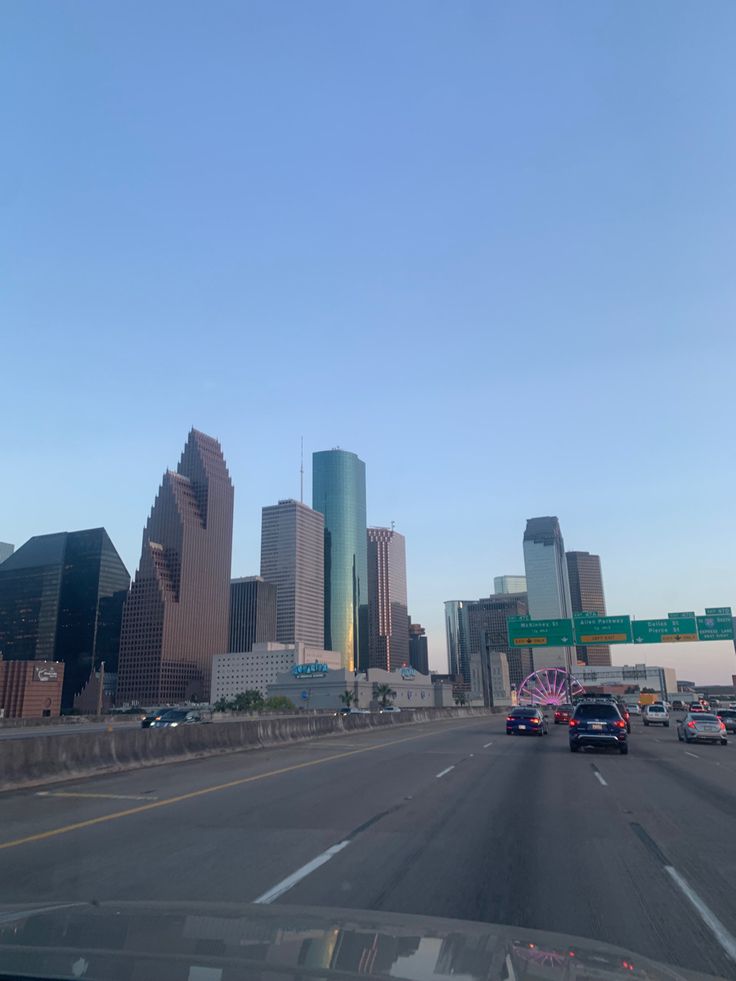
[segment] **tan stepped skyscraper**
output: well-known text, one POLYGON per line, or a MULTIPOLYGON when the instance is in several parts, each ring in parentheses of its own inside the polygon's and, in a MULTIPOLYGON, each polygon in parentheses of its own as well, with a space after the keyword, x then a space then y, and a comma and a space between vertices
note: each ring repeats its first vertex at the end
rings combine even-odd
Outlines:
POLYGON ((407 595, 405 537, 391 528, 371 527, 367 531, 369 649, 367 667, 395 670, 409 664, 409 623, 407 607, 407 595))
MULTIPOLYGON (((573 613, 590 612, 606 616, 606 607, 600 559, 598 555, 580 551, 567 551, 566 556, 571 600, 573 613)), ((589 665, 611 665, 611 654, 609 645, 577 646, 577 660, 589 665)))
POLYGON ((289 644, 300 642, 324 650, 324 515, 303 504, 289 498, 262 509, 261 556, 261 577, 276 586, 276 638, 278 642, 289 644))
POLYGON ((145 705, 209 698, 211 659, 228 650, 230 581, 234 491, 218 440, 192 429, 176 470, 166 472, 145 528, 141 558, 124 611, 120 646, 117 703, 135 701, 145 705))

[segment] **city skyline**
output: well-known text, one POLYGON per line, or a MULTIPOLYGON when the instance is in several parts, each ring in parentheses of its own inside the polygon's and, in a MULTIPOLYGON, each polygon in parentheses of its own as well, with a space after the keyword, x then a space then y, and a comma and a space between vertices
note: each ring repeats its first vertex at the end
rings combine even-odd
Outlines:
MULTIPOLYGON (((736 670, 733 645, 726 641, 706 644, 687 643, 667 645, 666 658, 655 648, 648 649, 633 645, 615 645, 611 650, 612 663, 616 665, 667 660, 682 676, 695 677, 704 682, 727 684, 736 670)), ((664 617, 673 608, 696 608, 702 611, 707 606, 735 605, 723 588, 716 585, 705 589, 700 581, 691 588, 686 584, 666 595, 654 582, 649 584, 652 600, 635 596, 621 602, 608 603, 609 613, 629 613, 633 618, 664 617)), ((420 615, 416 617, 426 625, 430 668, 441 673, 449 669, 444 609, 445 599, 439 600, 439 610, 418 593, 413 604, 420 615)), ((512 533, 498 562, 489 559, 491 581, 502 576, 495 574, 495 568, 519 566, 522 556, 518 544, 515 558, 512 533)), ((259 566, 258 558, 243 560, 237 546, 244 536, 236 526, 233 537, 232 577, 259 566)), ((127 568, 136 568, 138 559, 131 556, 132 540, 140 535, 129 529, 117 528, 115 541, 128 541, 128 552, 122 544, 118 550, 127 568)), ((487 584, 489 575, 484 571, 478 582, 463 590, 463 594, 483 598, 482 586, 487 584)), ((256 520, 248 529, 253 555, 259 556, 261 542, 256 520)), ((455 582, 470 582, 469 570, 461 568, 455 582)), ((12 535, 6 526, 5 536, 23 544, 26 540, 22 533, 12 535)), ((295 452, 295 465, 292 469, 292 482, 299 484, 298 458, 295 452)), ((591 533, 594 539, 602 540, 605 530, 603 526, 599 533, 591 533)), ((615 548, 606 560, 615 567, 615 548)), ((566 523, 575 527, 574 515, 565 519, 566 523)), ((231 471, 238 466, 237 456, 229 465, 231 471)), ((606 575, 607 582, 615 581, 615 577, 606 575)), ((413 583, 412 573, 408 571, 407 578, 413 583)), ((421 551, 421 539, 414 544, 421 551)), ((455 595, 461 595, 461 590, 456 588, 455 595)), ((411 513, 406 518, 411 525, 411 513)), ((136 492, 143 493, 139 484, 136 492)), ((114 515, 109 524, 114 526, 114 515)), ((97 513, 105 514, 104 508, 97 513)))
MULTIPOLYGON (((131 570, 138 560, 140 526, 167 452, 193 424, 221 439, 238 489, 232 576, 255 574, 259 567, 258 514, 264 505, 299 493, 299 437, 305 440, 305 489, 310 486, 310 451, 339 444, 353 448, 369 466, 371 524, 397 524, 406 536, 412 613, 426 628, 432 660, 444 659, 443 600, 487 594, 494 575, 521 571, 517 531, 530 514, 559 514, 567 545, 603 555, 609 609, 644 616, 729 603, 736 592, 732 523, 734 385, 733 182, 736 136, 730 126, 733 7, 704 12, 691 6, 574 4, 509 5, 502 17, 489 4, 397 5, 365 15, 348 5, 324 32, 306 7, 223 10, 217 26, 205 8, 151 9, 146 36, 126 9, 85 5, 74 18, 59 4, 43 14, 51 45, 39 59, 38 22, 29 4, 14 7, 6 89, 24 94, 9 107, 5 235, 13 262, 0 302, 4 324, 3 395, 20 417, 4 436, 0 539, 19 545, 35 534, 104 525, 131 570), (625 448, 615 466, 596 470, 595 495, 579 474, 603 448, 625 448), (490 390, 494 433, 507 433, 502 452, 485 454, 490 390), (104 438, 90 438, 90 405, 106 412, 104 438), (132 459, 136 470, 119 477, 121 461, 132 459), (148 365, 166 365, 154 386, 148 365), (574 440, 577 460, 561 450, 574 440), (94 133, 94 153, 80 152, 94 133)), ((730 678, 734 657, 726 645, 672 652, 686 675, 730 678)))
MULTIPOLYGON (((705 644, 686 643, 667 646, 667 661, 682 674, 713 683, 728 683, 732 673, 733 645, 728 642, 705 644)), ((736 605, 715 586, 706 591, 700 583, 695 591, 681 585, 670 593, 678 599, 670 599, 650 583, 651 602, 641 597, 608 604, 610 613, 629 613, 635 618, 664 616, 674 607, 703 609, 707 606, 736 605), (694 591, 699 596, 695 601, 691 599, 694 591)), ((449 669, 444 609, 445 599, 439 601, 439 614, 435 606, 418 595, 413 605, 421 615, 416 618, 426 624, 430 668, 441 673, 449 669)), ((663 659, 657 649, 631 645, 616 645, 611 649, 612 663, 618 665, 663 659)), ((259 568, 259 559, 242 560, 236 544, 244 537, 238 532, 236 520, 233 543, 232 578, 245 569, 259 568)), ((513 544, 508 542, 503 554, 508 558, 493 562, 490 572, 491 581, 502 576, 495 574, 494 567, 518 567, 522 558, 517 539, 517 552, 515 558, 513 544)), ((484 598, 482 588, 490 576, 484 572, 480 582, 465 590, 466 595, 484 598)), ((249 531, 256 557, 260 554, 261 538, 255 522, 249 531)), ((135 569, 138 559, 131 559, 120 546, 119 551, 126 565, 135 569)), ((115 532, 119 538, 127 539, 129 552, 134 533, 129 529, 126 537, 123 531, 115 532)), ((295 484, 299 481, 298 458, 295 453, 295 465, 292 469, 292 479, 295 484)), ((455 582, 469 581, 468 570, 462 568, 455 582)), ((24 542, 23 534, 13 535, 6 530, 6 538, 14 538, 18 542, 24 542)), ((601 539, 605 530, 602 526, 600 533, 592 536, 601 539)), ((237 456, 229 468, 237 467, 237 456)), ((574 525, 574 517, 565 521, 574 525)))

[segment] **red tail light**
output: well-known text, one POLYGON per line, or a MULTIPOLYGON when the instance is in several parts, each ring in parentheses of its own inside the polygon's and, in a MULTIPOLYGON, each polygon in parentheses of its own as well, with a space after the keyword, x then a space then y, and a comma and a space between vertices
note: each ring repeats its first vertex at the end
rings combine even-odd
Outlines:
POLYGON ((514 719, 514 717, 510 716, 508 716, 506 721, 509 722, 513 721, 514 719))
POLYGON ((578 725, 578 720, 571 718, 569 721, 569 727, 573 727, 578 725))
POLYGON ((726 728, 725 724, 722 720, 720 723, 720 728, 723 730, 727 729, 726 728))
POLYGON ((618 720, 614 723, 616 727, 621 728, 625 728, 626 724, 624 720, 618 720))
POLYGON ((687 723, 688 728, 695 729, 696 727, 696 723, 692 720, 687 723))

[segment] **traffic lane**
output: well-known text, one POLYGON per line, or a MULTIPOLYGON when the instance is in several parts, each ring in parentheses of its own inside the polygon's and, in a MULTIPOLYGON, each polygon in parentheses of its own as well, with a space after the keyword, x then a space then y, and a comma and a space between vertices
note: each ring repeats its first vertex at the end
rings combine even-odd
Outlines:
POLYGON ((669 728, 658 726, 640 727, 635 730, 636 737, 643 736, 642 746, 647 754, 654 745, 660 745, 663 749, 657 754, 670 763, 677 763, 686 769, 691 766, 691 760, 702 760, 698 767, 714 785, 730 791, 734 783, 736 772, 736 736, 730 735, 727 745, 700 743, 685 743, 678 740, 676 725, 673 721, 669 728))
POLYGON ((84 723, 36 727, 16 727, 0 728, 0 740, 11 740, 54 736, 78 735, 82 733, 97 733, 106 731, 112 726, 115 730, 140 727, 140 720, 132 722, 98 723, 84 723))
MULTIPOLYGON (((271 885, 348 834, 419 792, 444 769, 457 764, 488 736, 488 728, 476 720, 392 728, 383 740, 330 757, 302 758, 284 750, 276 769, 241 774, 235 767, 250 763, 259 753, 216 758, 222 783, 207 783, 212 792, 187 791, 191 785, 181 767, 181 791, 196 795, 171 803, 135 804, 125 816, 102 815, 98 823, 53 836, 0 848, 0 900, 8 902, 83 899, 126 899, 227 901, 242 902, 256 898, 271 885)), ((25 798, 29 818, 57 805, 57 798, 25 798)), ((76 824, 99 802, 83 799, 76 817, 76 824)))
POLYGON ((632 743, 630 773, 601 763, 601 769, 621 806, 632 811, 632 818, 657 845, 668 864, 680 872, 709 907, 716 912, 731 933, 736 934, 736 897, 733 884, 736 879, 736 851, 732 843, 734 820, 736 816, 736 744, 722 747, 715 745, 689 746, 678 741, 675 735, 665 737, 650 728, 637 735, 636 743, 632 743), (639 785, 644 784, 648 791, 634 799, 630 792, 631 773, 639 785))
MULTIPOLYGON (((487 731, 489 725, 499 725, 497 716, 449 722, 439 721, 410 726, 393 726, 322 737, 286 744, 158 765, 120 772, 86 776, 49 784, 0 792, 0 843, 48 831, 61 826, 119 812, 127 802, 131 808, 149 802, 166 801, 173 797, 205 791, 211 787, 291 767, 304 766, 309 769, 312 763, 324 758, 344 755, 359 760, 365 750, 408 738, 439 736, 433 751, 440 755, 455 752, 443 745, 442 737, 453 724, 487 731)), ((158 735, 154 729, 149 735, 153 740, 158 735)))
MULTIPOLYGON (((635 830, 637 805, 648 797, 647 774, 629 765, 637 750, 633 742, 630 756, 604 752, 569 754, 566 727, 552 727, 547 739, 499 736, 490 747, 402 808, 365 831, 335 856, 274 901, 295 904, 336 905, 475 920, 553 931, 610 942, 661 961, 729 977, 734 967, 702 921, 692 914, 656 855, 635 830), (627 786, 626 806, 622 806, 602 772, 619 774, 627 786)), ((729 847, 729 837, 721 837, 721 847, 729 847)))

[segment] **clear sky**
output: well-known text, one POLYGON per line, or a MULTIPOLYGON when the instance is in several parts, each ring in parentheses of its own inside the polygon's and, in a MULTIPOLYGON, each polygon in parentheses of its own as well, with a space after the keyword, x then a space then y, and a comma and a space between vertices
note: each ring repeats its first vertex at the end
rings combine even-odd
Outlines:
MULTIPOLYGON (((521 538, 529 515, 558 514, 567 546, 601 553, 609 611, 656 617, 672 610, 736 604, 734 408, 736 337, 736 5, 730 0, 676 0, 291 2, 5 1, 0 12, 0 393, 2 416, 0 539, 20 544, 33 534, 105 525, 132 573, 137 565, 141 532, 164 468, 175 465, 191 424, 220 438, 236 487, 234 574, 258 572, 261 506, 299 493, 299 437, 308 453, 337 445, 356 451, 367 463, 369 523, 395 525, 407 537, 410 614, 428 628, 432 663, 444 665, 443 600, 489 594, 494 574, 523 572, 521 538)), ((732 645, 712 644, 645 654, 701 681, 726 682, 736 667, 732 645)))

